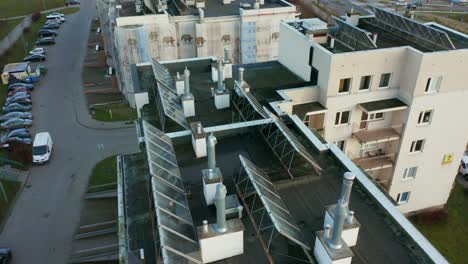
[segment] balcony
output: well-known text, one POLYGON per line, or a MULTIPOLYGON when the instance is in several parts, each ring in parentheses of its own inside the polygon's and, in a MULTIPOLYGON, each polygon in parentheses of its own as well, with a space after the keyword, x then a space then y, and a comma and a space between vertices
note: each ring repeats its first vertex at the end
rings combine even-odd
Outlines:
POLYGON ((379 143, 397 140, 400 139, 400 135, 403 127, 403 125, 399 125, 390 127, 379 128, 373 129, 358 129, 363 126, 360 124, 356 124, 353 130, 357 132, 353 132, 353 136, 362 144, 366 144, 379 143))
POLYGON ((377 150, 374 152, 368 152, 368 153, 365 157, 359 158, 353 160, 354 163, 359 166, 366 171, 369 172, 380 170, 393 167, 395 154, 394 153, 390 154, 386 154, 381 151, 382 150, 377 150))

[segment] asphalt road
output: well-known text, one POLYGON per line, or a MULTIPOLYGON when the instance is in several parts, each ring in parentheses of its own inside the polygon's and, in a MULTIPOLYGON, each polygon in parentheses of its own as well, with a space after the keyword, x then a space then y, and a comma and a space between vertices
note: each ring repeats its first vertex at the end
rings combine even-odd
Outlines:
POLYGON ((45 165, 33 167, 28 180, 13 209, 0 236, 0 246, 10 247, 13 252, 13 264, 29 264, 34 263, 61 264, 66 263, 70 249, 73 234, 79 222, 79 217, 82 201, 82 196, 85 191, 90 173, 95 163, 111 154, 137 151, 136 135, 135 129, 97 130, 90 129, 77 122, 75 111, 80 111, 75 104, 82 104, 84 99, 81 90, 81 71, 91 19, 97 14, 93 0, 82 1, 80 13, 67 16, 67 22, 60 28, 56 46, 47 47, 47 73, 33 93, 34 131, 47 131, 51 133, 54 145, 51 162, 45 165), (104 145, 104 150, 97 149, 99 144, 104 145))

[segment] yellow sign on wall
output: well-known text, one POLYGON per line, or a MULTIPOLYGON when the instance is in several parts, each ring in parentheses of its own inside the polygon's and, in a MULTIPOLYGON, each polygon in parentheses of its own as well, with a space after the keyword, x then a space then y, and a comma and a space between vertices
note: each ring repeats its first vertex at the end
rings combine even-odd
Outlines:
POLYGON ((452 163, 454 158, 454 154, 452 153, 448 153, 450 154, 445 154, 443 158, 443 162, 441 163, 445 164, 449 164, 452 163))

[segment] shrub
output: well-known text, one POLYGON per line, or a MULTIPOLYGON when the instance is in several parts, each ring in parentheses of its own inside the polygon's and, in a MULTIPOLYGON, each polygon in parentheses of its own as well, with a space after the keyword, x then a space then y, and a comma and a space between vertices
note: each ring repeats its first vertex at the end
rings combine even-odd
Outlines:
POLYGON ((34 12, 31 17, 32 21, 33 22, 37 22, 41 17, 41 13, 39 12, 34 12))
POLYGON ((31 28, 30 27, 26 27, 23 29, 23 33, 27 33, 30 32, 31 28))

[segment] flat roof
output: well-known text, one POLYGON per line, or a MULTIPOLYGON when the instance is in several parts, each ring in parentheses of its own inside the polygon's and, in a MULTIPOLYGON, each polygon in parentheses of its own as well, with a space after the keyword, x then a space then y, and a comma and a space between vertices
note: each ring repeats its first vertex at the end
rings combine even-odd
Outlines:
POLYGON ((364 111, 368 113, 377 112, 382 112, 400 110, 405 109, 409 106, 398 98, 390 98, 392 99, 388 99, 373 101, 368 102, 359 104, 359 108, 360 106, 364 111))
POLYGON ((298 116, 302 121, 308 113, 315 112, 322 112, 328 110, 323 105, 318 102, 308 102, 306 103, 305 103, 293 105, 292 112, 292 114, 294 114, 298 116))
MULTIPOLYGON (((205 0, 205 7, 203 8, 205 17, 235 16, 240 14, 239 8, 246 10, 254 9, 254 4, 257 0, 241 0, 243 1, 236 0, 224 5, 222 0, 205 0)), ((199 10, 194 6, 186 6, 185 3, 180 0, 169 0, 167 4, 168 9, 167 10, 168 14, 172 16, 184 16, 188 15, 199 16, 199 10)), ((144 15, 143 12, 147 14, 152 14, 151 10, 147 8, 144 4, 142 5, 143 11, 142 13, 136 13, 135 0, 131 1, 125 1, 121 0, 119 4, 123 7, 119 12, 119 16, 137 16, 144 15)), ((265 0, 263 5, 260 5, 260 9, 293 6, 285 1, 277 0, 265 0)))

